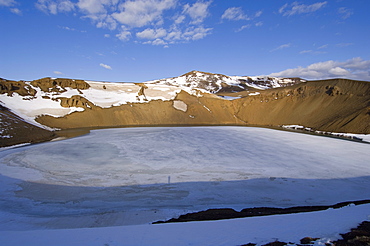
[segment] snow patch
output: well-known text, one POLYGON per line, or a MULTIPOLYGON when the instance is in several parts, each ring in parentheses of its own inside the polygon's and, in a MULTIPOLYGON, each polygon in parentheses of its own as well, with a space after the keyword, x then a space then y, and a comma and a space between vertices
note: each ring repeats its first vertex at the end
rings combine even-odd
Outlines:
POLYGON ((345 133, 341 133, 331 132, 321 131, 315 130, 311 128, 299 125, 282 125, 283 128, 287 129, 302 130, 315 133, 324 135, 328 135, 353 139, 364 141, 370 143, 370 134, 361 134, 345 133))
POLYGON ((180 100, 174 100, 173 103, 173 107, 178 110, 185 112, 187 111, 187 104, 184 102, 180 100))

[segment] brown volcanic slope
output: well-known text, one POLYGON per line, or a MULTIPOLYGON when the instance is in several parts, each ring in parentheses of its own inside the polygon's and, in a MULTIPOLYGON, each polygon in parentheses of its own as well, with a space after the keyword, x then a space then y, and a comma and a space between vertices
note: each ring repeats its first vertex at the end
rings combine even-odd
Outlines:
POLYGON ((331 79, 333 80, 314 81, 303 83, 289 87, 280 88, 262 91, 260 95, 246 97, 233 101, 237 117, 249 124, 264 125, 272 125, 270 126, 296 124, 301 125, 324 131, 370 134, 370 83, 343 79, 331 79))
POLYGON ((174 99, 183 101, 187 106, 186 112, 173 108, 173 101, 152 101, 148 103, 135 103, 104 109, 97 107, 86 108, 84 112, 77 112, 61 118, 56 118, 49 116, 43 116, 36 119, 39 123, 53 127, 62 128, 94 127, 131 126, 176 125, 253 125, 274 126, 296 124, 324 131, 360 133, 366 134, 370 133, 370 83, 341 79, 314 81, 283 88, 278 88, 261 91, 259 95, 245 97, 231 101, 221 99, 215 96, 204 94, 202 98, 191 95, 183 91, 174 99))
MULTIPOLYGON (((119 106, 108 108, 102 108, 94 106, 87 107, 84 111, 75 113, 59 118, 45 115, 37 118, 38 122, 47 126, 65 129, 69 128, 92 127, 138 126, 159 126, 167 125, 171 126, 182 125, 244 125, 244 122, 237 119, 233 114, 234 110, 232 102, 210 94, 204 94, 201 98, 187 93, 182 90, 173 101, 154 100, 147 103, 131 103, 119 106), (187 106, 186 110, 180 110, 173 107, 173 104, 177 101, 184 102, 187 106)), ((89 105, 93 104, 85 101, 89 105)))
MULTIPOLYGON (((132 103, 106 108, 98 107, 83 97, 83 90, 89 86, 86 82, 80 81, 76 84, 71 84, 70 80, 59 80, 55 82, 48 80, 39 80, 33 83, 44 90, 61 90, 65 87, 74 87, 81 90, 80 95, 76 95, 71 98, 60 98, 60 102, 63 107, 79 106, 86 110, 77 112, 58 118, 45 115, 40 116, 35 120, 46 126, 64 129, 87 127, 95 128, 129 126, 153 126, 168 125, 172 126, 187 125, 247 125, 276 126, 294 124, 301 125, 323 131, 360 133, 365 134, 370 134, 370 83, 343 79, 331 79, 333 80, 312 81, 291 86, 259 91, 260 95, 252 95, 229 101, 215 95, 205 93, 200 96, 191 95, 184 91, 178 94, 174 100, 165 101, 157 100, 144 103, 132 103)), ((50 139, 54 134, 21 121, 17 116, 7 110, 5 105, 0 111, 2 125, 0 129, 4 137, 8 133, 14 137, 8 138, 0 138, 0 147, 12 144, 50 139)), ((11 81, 11 84, 3 80, 2 93, 15 93, 32 96, 33 92, 30 88, 24 90, 21 82, 11 81)), ((240 95, 239 91, 233 95, 240 95)))

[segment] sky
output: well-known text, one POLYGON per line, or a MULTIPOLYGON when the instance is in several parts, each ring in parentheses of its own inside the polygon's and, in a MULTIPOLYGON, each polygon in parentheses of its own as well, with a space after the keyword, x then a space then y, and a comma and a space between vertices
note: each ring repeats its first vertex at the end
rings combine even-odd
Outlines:
POLYGON ((93 0, 0 0, 0 77, 11 80, 31 80, 47 77, 58 77, 101 81, 124 82, 139 82, 179 76, 193 70, 230 75, 250 76, 263 75, 282 77, 300 77, 306 79, 346 78, 370 81, 370 17, 368 13, 370 6, 370 0, 309 0, 301 1, 279 0, 93 0))

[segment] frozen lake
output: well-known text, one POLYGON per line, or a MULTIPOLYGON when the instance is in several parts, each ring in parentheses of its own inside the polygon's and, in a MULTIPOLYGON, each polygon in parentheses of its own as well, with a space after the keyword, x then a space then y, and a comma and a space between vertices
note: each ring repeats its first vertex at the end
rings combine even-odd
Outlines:
POLYGON ((370 194, 370 145, 344 140, 262 128, 240 127, 162 127, 160 128, 129 128, 96 130, 87 135, 71 139, 34 145, 6 150, 0 152, 0 229, 19 228, 68 228, 110 226, 148 223, 173 217, 183 213, 211 208, 231 208, 238 209, 263 206, 278 207, 317 205, 329 205, 345 201, 368 199, 370 194))

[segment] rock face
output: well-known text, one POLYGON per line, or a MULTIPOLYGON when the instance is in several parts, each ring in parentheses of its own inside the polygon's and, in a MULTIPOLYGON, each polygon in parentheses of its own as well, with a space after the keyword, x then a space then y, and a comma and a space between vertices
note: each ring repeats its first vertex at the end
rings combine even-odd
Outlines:
POLYGON ((74 89, 84 90, 89 88, 91 86, 83 80, 64 79, 62 78, 53 79, 51 78, 42 78, 44 79, 35 80, 30 83, 34 86, 41 88, 42 91, 47 92, 51 91, 56 92, 61 92, 65 91, 65 88, 68 87, 74 89))
POLYGON ((35 143, 50 140, 58 136, 55 133, 41 128, 28 123, 18 117, 18 116, 11 112, 6 108, 0 105, 0 147, 4 147, 22 143, 35 143))
MULTIPOLYGON (((1 135, 6 136, 16 121, 3 119, 10 116, 34 127, 38 124, 53 128, 67 129, 76 128, 95 128, 131 126, 228 125, 251 125, 266 126, 299 125, 323 131, 370 134, 370 82, 337 79, 306 82, 300 79, 290 79, 235 77, 194 71, 176 78, 135 84, 130 83, 87 82, 82 80, 46 78, 29 82, 0 79, 0 105, 2 105, 2 122, 9 122, 2 126, 1 135), (224 100, 228 95, 235 100, 224 100)), ((1 147, 6 142, 12 142, 9 137, 3 137, 1 147)), ((16 135, 20 142, 27 141, 16 135)), ((35 132, 27 132, 31 135, 35 132)))
POLYGON ((0 94, 7 94, 8 96, 12 96, 14 92, 22 96, 33 96, 36 94, 36 90, 35 90, 24 82, 25 81, 14 81, 2 79, 0 77, 0 94))
POLYGON ((31 81, 31 83, 26 83, 26 81, 14 81, 2 79, 0 77, 0 94, 7 93, 10 97, 14 92, 22 96, 33 96, 36 94, 36 90, 32 87, 39 87, 42 91, 47 92, 51 92, 60 93, 65 91, 67 87, 80 90, 88 89, 91 86, 83 80, 78 80, 58 78, 56 79, 48 78, 44 78, 37 80, 31 81))

